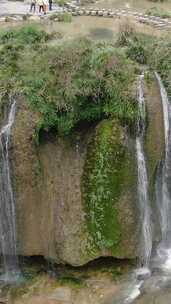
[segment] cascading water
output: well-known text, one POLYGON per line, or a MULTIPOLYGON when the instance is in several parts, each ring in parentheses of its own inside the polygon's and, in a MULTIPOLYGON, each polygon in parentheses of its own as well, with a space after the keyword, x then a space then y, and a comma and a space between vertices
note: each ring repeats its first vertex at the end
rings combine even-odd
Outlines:
POLYGON ((16 102, 15 100, 12 100, 9 111, 8 116, 7 123, 1 128, 0 133, 0 241, 1 251, 3 258, 3 276, 0 277, 0 280, 9 281, 13 280, 15 274, 19 274, 18 261, 16 250, 16 234, 15 211, 15 205, 13 192, 12 188, 9 155, 9 149, 11 130, 15 118, 16 102))
POLYGON ((138 134, 136 140, 136 152, 137 156, 138 176, 138 193, 140 213, 141 223, 141 238, 140 255, 140 259, 141 263, 144 267, 148 267, 151 255, 152 245, 152 237, 151 216, 151 212, 149 200, 148 189, 148 180, 147 169, 144 151, 143 146, 145 127, 145 105, 144 94, 143 83, 144 75, 141 75, 139 81, 138 92, 139 110, 140 118, 138 122, 138 134))
POLYGON ((127 304, 132 303, 140 294, 140 289, 143 283, 145 278, 150 276, 150 271, 148 267, 150 260, 152 248, 152 235, 151 216, 151 212, 149 196, 148 191, 148 176, 145 156, 143 144, 144 143, 145 127, 145 110, 144 87, 143 85, 144 81, 144 73, 139 77, 138 88, 138 95, 139 115, 139 119, 137 123, 136 151, 137 158, 138 176, 138 196, 140 212, 141 226, 141 231, 140 254, 140 261, 141 267, 134 272, 132 281, 128 289, 128 295, 122 303, 127 304))
POLYGON ((159 85, 162 102, 163 110, 164 127, 165 135, 165 157, 160 171, 158 175, 159 175, 156 182, 156 196, 158 209, 159 213, 159 217, 161 232, 162 239, 157 249, 157 257, 159 260, 159 265, 162 269, 167 271, 171 271, 171 193, 169 189, 169 185, 171 182, 171 176, 170 172, 171 164, 171 106, 168 99, 167 93, 160 77, 157 72, 155 74, 159 85))
MULTIPOLYGON (((138 122, 138 132, 139 134, 136 139, 136 144, 138 168, 138 181, 139 203, 141 211, 142 231, 142 244, 141 248, 142 252, 141 261, 148 270, 149 262, 152 268, 149 274, 153 273, 149 278, 148 284, 150 285, 153 291, 171 284, 171 169, 171 107, 166 90, 158 73, 154 73, 158 82, 162 102, 165 139, 165 152, 164 159, 157 170, 156 183, 156 202, 158 211, 161 234, 161 241, 157 247, 156 254, 150 262, 152 246, 152 234, 148 194, 148 186, 147 173, 143 148, 144 127, 143 121, 138 122), (158 272, 154 271, 158 267, 158 272)), ((131 291, 130 294, 123 303, 133 303, 135 298, 136 298, 141 294, 140 289, 144 282, 144 279, 138 281, 138 275, 142 273, 139 269, 135 271, 134 282, 130 288, 131 291)), ((141 116, 143 116, 145 112, 144 106, 143 87, 142 82, 143 78, 142 76, 139 83, 139 108, 141 116)))
POLYGON ((151 272, 149 268, 149 264, 151 256, 152 246, 152 235, 151 214, 151 210, 149 196, 149 190, 148 175, 145 155, 144 150, 145 123, 145 116, 146 111, 145 107, 144 88, 144 73, 139 76, 137 93, 138 97, 139 114, 139 118, 137 124, 136 150, 137 163, 138 175, 138 181, 137 185, 138 191, 138 197, 140 213, 141 227, 140 252, 140 267, 135 270, 129 278, 128 282, 124 285, 123 290, 116 301, 117 304, 129 304, 133 303, 136 298, 141 294, 140 290, 146 278, 150 278, 151 272))

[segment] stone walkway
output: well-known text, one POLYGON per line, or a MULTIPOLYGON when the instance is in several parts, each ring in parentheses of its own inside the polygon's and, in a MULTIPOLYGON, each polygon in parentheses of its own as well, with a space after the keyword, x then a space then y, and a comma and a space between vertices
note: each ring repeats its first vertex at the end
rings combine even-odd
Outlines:
MULTIPOLYGON (((54 13, 68 12, 75 16, 97 16, 107 18, 126 18, 128 17, 140 23, 143 23, 155 28, 167 30, 171 30, 171 20, 153 16, 146 15, 142 13, 128 9, 114 9, 116 10, 108 9, 109 10, 96 8, 86 7, 79 7, 76 1, 69 1, 63 10, 57 6, 54 6, 53 12, 47 14, 46 17, 47 18, 54 13)), ((44 16, 41 16, 37 14, 33 15, 29 14, 29 4, 25 2, 23 3, 18 1, 14 1, 0 0, 0 22, 6 21, 7 16, 11 16, 11 19, 15 21, 23 21, 23 15, 28 15, 28 19, 37 21, 44 16)), ((59 19, 56 15, 56 21, 59 19)))
POLYGON ((171 20, 158 17, 154 16, 151 16, 128 9, 117 9, 113 10, 111 9, 105 10, 107 9, 91 8, 87 8, 79 7, 73 2, 68 3, 68 11, 72 13, 72 15, 76 16, 78 15, 82 16, 84 15, 89 16, 87 15, 109 18, 124 18, 128 17, 137 21, 138 22, 146 24, 156 28, 168 30, 171 30, 171 20))
MULTIPOLYGON (((22 2, 20 1, 16 1, 0 0, 0 16, 4 16, 15 15, 25 15, 29 13, 30 7, 30 0, 22 2)), ((53 9, 56 13, 56 11, 61 11, 61 9, 55 5, 53 5, 53 9)), ((37 13, 38 15, 38 12, 37 13)))

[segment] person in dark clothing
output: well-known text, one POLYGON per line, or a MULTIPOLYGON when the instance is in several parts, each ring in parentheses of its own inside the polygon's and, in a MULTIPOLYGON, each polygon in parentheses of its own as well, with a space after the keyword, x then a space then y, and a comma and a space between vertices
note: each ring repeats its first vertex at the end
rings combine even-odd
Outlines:
POLYGON ((35 14, 36 6, 36 0, 31 0, 30 8, 30 12, 32 12, 32 10, 35 14))
POLYGON ((49 0, 49 11, 52 11, 52 5, 53 1, 51 0, 49 0))
POLYGON ((43 5, 40 5, 39 8, 39 13, 44 12, 44 8, 43 5))

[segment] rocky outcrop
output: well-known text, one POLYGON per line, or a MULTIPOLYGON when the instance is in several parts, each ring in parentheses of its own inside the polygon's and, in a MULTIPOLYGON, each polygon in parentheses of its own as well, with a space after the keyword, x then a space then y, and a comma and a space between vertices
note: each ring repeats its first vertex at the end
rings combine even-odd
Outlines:
MULTIPOLYGON (((77 132, 65 138, 61 138, 49 133, 42 134, 40 143, 36 144, 35 137, 35 129, 40 117, 31 111, 24 100, 19 99, 15 123, 13 128, 11 156, 13 171, 13 180, 16 204, 17 228, 17 238, 18 254, 26 256, 33 256, 40 255, 60 263, 66 263, 76 266, 82 265, 96 258, 103 256, 112 256, 118 258, 136 258, 137 254, 139 225, 138 220, 137 195, 137 171, 134 139, 130 137, 117 120, 106 120, 96 125, 77 132)), ((161 154, 157 153, 155 157, 155 165, 160 160, 161 154)), ((158 114, 153 112, 153 118, 155 122, 158 114)), ((156 144, 162 146, 162 142, 157 142, 156 144)), ((152 167, 154 172, 154 164, 152 167)))
MULTIPOLYGON (((136 196, 135 192, 136 184, 136 165, 132 166, 132 158, 127 138, 123 128, 122 129, 116 121, 113 127, 111 122, 106 121, 94 128, 90 128, 87 132, 79 132, 71 137, 63 139, 48 135, 44 135, 42 140, 37 147, 34 140, 34 130, 39 117, 30 111, 25 103, 21 99, 18 103, 18 107, 12 139, 13 143, 12 153, 13 175, 16 203, 18 246, 18 253, 25 256, 42 255, 58 262, 67 263, 74 265, 82 265, 95 258, 105 255, 114 256, 120 258, 136 257, 137 237, 136 208, 136 196), (96 148, 96 140, 103 141, 100 136, 99 130, 106 132, 102 127, 109 128, 109 137, 113 132, 111 151, 115 155, 111 160, 113 175, 117 179, 113 182, 113 189, 108 189, 113 197, 114 203, 102 211, 101 216, 105 215, 106 212, 115 212, 105 219, 108 232, 103 235, 104 244, 96 242, 95 234, 91 231, 89 224, 89 217, 92 207, 88 209, 88 205, 85 196, 87 190, 84 181, 84 176, 91 182, 91 170, 86 171, 89 158, 91 163, 91 154, 96 148), (118 178, 120 170, 122 171, 122 178, 118 178), (117 159, 118 156, 122 168, 121 169, 117 159), (121 151, 117 150, 117 146, 115 146, 115 141, 121 151), (129 179, 129 176, 133 173, 133 178, 129 179), (130 169, 124 169, 125 164, 130 169), (113 222, 114 226, 109 227, 113 222), (119 137, 115 136, 119 133, 119 137), (131 186, 129 190, 127 186, 131 186)), ((98 164, 102 155, 98 154, 96 160, 98 164)), ((98 209, 94 215, 98 219, 98 209)), ((92 172, 94 175, 94 164, 92 164, 92 172)), ((108 179, 108 171, 106 173, 106 179, 108 179)))

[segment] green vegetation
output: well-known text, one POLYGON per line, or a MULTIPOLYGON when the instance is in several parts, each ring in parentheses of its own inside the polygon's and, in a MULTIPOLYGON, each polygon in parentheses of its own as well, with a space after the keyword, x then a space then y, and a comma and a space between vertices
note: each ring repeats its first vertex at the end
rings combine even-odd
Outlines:
POLYGON ((72 22, 72 14, 70 13, 65 12, 63 13, 58 14, 58 21, 61 22, 68 22, 66 23, 70 22, 68 23, 72 22))
POLYGON ((26 44, 34 44, 46 42, 50 37, 45 31, 39 29, 35 26, 25 26, 18 30, 14 30, 4 31, 0 32, 0 44, 3 44, 10 43, 14 45, 18 45, 19 44, 24 46, 26 44))
POLYGON ((170 12, 163 10, 165 9, 160 9, 156 7, 154 7, 152 8, 147 10, 146 13, 147 14, 151 16, 151 15, 154 16, 162 18, 171 18, 171 14, 170 12))
POLYGON ((120 119, 122 123, 132 124, 136 120, 137 106, 136 102, 132 95, 132 89, 136 76, 135 64, 126 58, 125 54, 112 45, 100 44, 95 44, 85 39, 78 40, 58 46, 52 46, 48 45, 49 35, 35 27, 30 26, 15 30, 4 32, 0 34, 0 66, 1 70, 0 75, 0 84, 1 100, 8 94, 24 94, 27 101, 33 110, 40 112, 40 119, 37 131, 42 129, 47 130, 52 128, 57 131, 59 135, 68 135, 81 121, 98 121, 106 117, 116 117, 120 119))
POLYGON ((95 135, 89 147, 84 172, 82 183, 83 190, 82 190, 85 203, 88 224, 88 228, 92 236, 97 247, 101 249, 110 248, 115 254, 119 252, 120 248, 121 234, 122 234, 120 222, 119 221, 118 208, 116 204, 121 197, 123 189, 126 192, 135 177, 130 172, 130 158, 124 143, 122 130, 117 120, 105 120, 99 124, 95 135))
POLYGON ((68 22, 66 23, 70 22, 68 23, 72 22, 72 14, 65 12, 63 13, 54 13, 51 15, 50 15, 49 19, 53 21, 64 22, 68 22))
POLYGON ((63 7, 64 6, 66 5, 67 1, 65 0, 55 0, 55 1, 58 5, 63 7))
POLYGON ((159 72, 159 73, 162 78, 168 93, 170 99, 171 101, 171 41, 169 36, 167 40, 167 38, 163 38, 160 40, 158 40, 154 41, 154 42, 151 49, 153 50, 153 56, 149 57, 148 62, 152 70, 153 69, 154 69, 159 72))
MULTIPOLYGON (((121 27, 116 44, 94 43, 86 39, 80 39, 54 46, 49 43, 51 36, 34 26, 28 26, 0 33, 0 107, 7 99, 10 94, 16 95, 22 94, 32 110, 38 112, 40 118, 37 127, 37 136, 41 130, 53 130, 61 136, 68 135, 83 122, 101 122, 97 128, 95 136, 89 146, 82 183, 88 226, 90 232, 96 246, 102 249, 107 248, 114 252, 119 252, 122 231, 119 222, 117 203, 121 195, 121 189, 126 189, 134 177, 130 169, 130 160, 123 142, 123 135, 120 125, 135 126, 138 114, 136 99, 133 94, 135 81, 140 71, 140 65, 146 65, 152 70, 159 71, 171 98, 171 39, 158 38, 136 33, 133 27, 125 24, 121 27)), ((37 170, 38 176, 40 169, 38 165, 37 170)))
POLYGON ((65 273, 62 277, 61 275, 58 281, 60 283, 58 284, 70 286, 72 288, 80 288, 84 286, 85 285, 84 280, 73 275, 65 275, 65 273))
POLYGON ((104 121, 99 127, 95 136, 95 142, 91 143, 87 158, 86 166, 84 171, 83 184, 83 191, 86 204, 86 209, 88 217, 89 229, 94 239, 96 245, 101 248, 110 248, 117 245, 120 239, 120 231, 117 218, 117 211, 114 207, 114 198, 117 199, 119 192, 119 181, 117 172, 120 171, 120 158, 123 158, 123 148, 120 143, 121 134, 119 129, 117 133, 114 141, 113 139, 113 133, 115 126, 113 122, 104 121))
POLYGON ((133 27, 129 24, 124 23, 121 27, 118 37, 117 45, 123 48, 127 56, 127 57, 135 61, 140 64, 144 64, 148 66, 151 71, 156 71, 160 74, 167 89, 170 98, 171 100, 171 41, 170 36, 165 36, 160 38, 153 36, 137 33, 133 27))
MULTIPOLYGON (((96 133, 89 147, 87 155, 87 159, 84 170, 84 174, 82 182, 83 192, 87 217, 88 228, 93 238, 94 243, 98 248, 102 249, 106 248, 111 250, 115 254, 121 251, 120 247, 122 236, 121 226, 119 221, 118 206, 117 204, 122 195, 121 191, 124 187, 125 193, 129 188, 135 175, 131 172, 129 164, 131 162, 130 157, 127 153, 122 140, 122 131, 117 120, 111 119, 107 119, 100 123, 96 129, 96 133)), ((144 69, 147 65, 150 70, 159 72, 168 90, 169 95, 171 98, 171 44, 170 39, 159 38, 137 33, 131 25, 125 24, 120 31, 116 45, 118 51, 129 59, 139 64, 144 69)), ((120 118, 118 109, 121 103, 119 98, 118 107, 114 104, 116 111, 115 117, 120 118)), ((109 112, 114 118, 113 112, 109 106, 109 112)), ((118 54, 116 48, 114 53, 118 54)), ((123 115, 123 107, 121 112, 123 115)), ((121 91, 124 89, 121 86, 121 91)))

